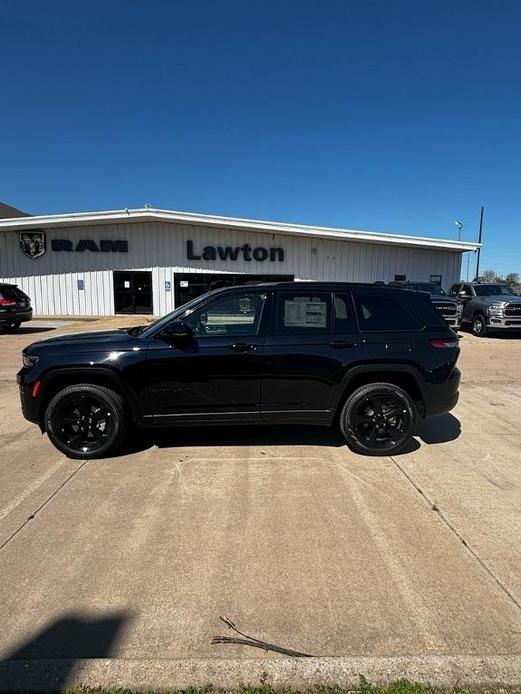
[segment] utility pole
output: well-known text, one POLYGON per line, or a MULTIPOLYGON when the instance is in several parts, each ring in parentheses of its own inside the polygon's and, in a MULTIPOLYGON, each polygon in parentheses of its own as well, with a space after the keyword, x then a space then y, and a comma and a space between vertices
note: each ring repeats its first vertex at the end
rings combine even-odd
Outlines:
MULTIPOLYGON (((479 230, 479 234, 478 243, 481 244, 482 240, 483 221, 484 217, 484 208, 485 207, 481 206, 480 217, 479 230)), ((481 247, 479 247, 477 253, 476 279, 479 277, 480 257, 481 247)))

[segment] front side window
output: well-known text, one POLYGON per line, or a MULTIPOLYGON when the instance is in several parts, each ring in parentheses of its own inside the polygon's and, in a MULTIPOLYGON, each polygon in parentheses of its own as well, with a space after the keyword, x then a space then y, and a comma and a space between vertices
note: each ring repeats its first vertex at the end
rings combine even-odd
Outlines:
POLYGON ((396 301, 390 298, 373 294, 357 294, 355 296, 355 302, 361 331, 369 332, 388 331, 398 331, 421 330, 424 326, 421 320, 406 308, 396 301))
POLYGON ((267 295, 263 292, 235 292, 222 297, 193 311, 185 320, 186 324, 191 328, 195 335, 200 337, 209 336, 252 336, 258 333, 263 309, 267 295))
POLYGON ((331 311, 330 293, 300 293, 288 292, 279 294, 277 300, 277 334, 300 335, 329 333, 331 311))

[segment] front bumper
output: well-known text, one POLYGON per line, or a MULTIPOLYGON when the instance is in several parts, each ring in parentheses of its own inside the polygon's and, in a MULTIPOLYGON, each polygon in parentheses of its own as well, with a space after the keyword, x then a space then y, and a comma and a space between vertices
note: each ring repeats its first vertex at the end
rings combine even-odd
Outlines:
POLYGON ((448 412, 456 406, 459 398, 459 387, 461 376, 460 370, 455 366, 448 379, 442 383, 438 384, 430 384, 427 386, 424 400, 425 404, 425 416, 432 416, 448 412))
POLYGON ((33 389, 36 382, 26 382, 24 376, 26 372, 23 368, 16 376, 17 383, 19 387, 19 391, 22 413, 25 419, 36 424, 40 422, 40 401, 39 397, 33 397, 33 389))
POLYGON ((492 329, 521 329, 521 317, 511 317, 497 318, 491 316, 487 318, 487 325, 492 329))

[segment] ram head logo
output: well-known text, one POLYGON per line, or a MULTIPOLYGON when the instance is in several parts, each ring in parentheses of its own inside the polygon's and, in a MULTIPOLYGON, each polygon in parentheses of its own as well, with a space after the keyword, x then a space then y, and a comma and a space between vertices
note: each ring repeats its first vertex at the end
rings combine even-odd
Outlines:
POLYGON ((38 258, 44 254, 46 250, 46 246, 45 233, 37 231, 27 231, 19 234, 19 242, 22 253, 32 259, 38 258))

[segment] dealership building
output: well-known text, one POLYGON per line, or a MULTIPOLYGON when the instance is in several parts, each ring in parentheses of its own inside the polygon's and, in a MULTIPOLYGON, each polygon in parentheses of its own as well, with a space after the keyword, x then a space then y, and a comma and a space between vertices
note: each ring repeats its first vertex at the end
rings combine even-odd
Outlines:
POLYGON ((30 296, 36 315, 103 316, 128 313, 163 315, 192 298, 213 288, 256 281, 321 280, 360 282, 386 282, 405 279, 437 282, 446 288, 459 279, 463 253, 477 250, 477 243, 338 228, 283 223, 163 210, 146 207, 139 209, 33 216, 13 216, 0 219, 0 282, 14 283, 30 296))

